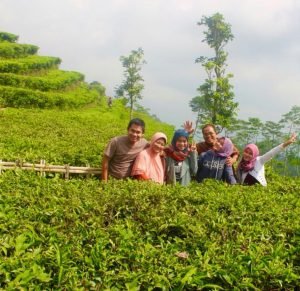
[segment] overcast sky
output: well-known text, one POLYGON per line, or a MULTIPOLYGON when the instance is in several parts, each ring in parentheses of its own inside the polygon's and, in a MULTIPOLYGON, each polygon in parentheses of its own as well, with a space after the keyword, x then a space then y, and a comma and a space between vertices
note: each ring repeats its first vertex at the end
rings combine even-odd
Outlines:
POLYGON ((203 41, 203 27, 197 25, 203 16, 210 16, 217 12, 222 13, 226 21, 232 25, 232 32, 235 38, 224 49, 229 53, 227 72, 235 75, 231 82, 234 86, 235 98, 239 105, 238 118, 258 117, 263 121, 277 121, 295 105, 300 106, 300 0, 294 0, 137 0, 0 0, 0 30, 19 35, 19 43, 35 44, 40 47, 39 54, 58 57, 62 59, 61 69, 82 72, 87 82, 98 81, 105 85, 107 95, 115 96, 114 88, 123 81, 123 68, 120 61, 120 55, 128 56, 131 51, 141 47, 144 51, 144 57, 147 62, 141 73, 145 81, 145 89, 143 93, 143 99, 140 103, 163 121, 179 126, 187 119, 195 120, 196 116, 190 111, 189 102, 197 93, 196 89, 204 80, 205 74, 200 64, 194 62, 200 56, 212 56, 213 53, 203 41))

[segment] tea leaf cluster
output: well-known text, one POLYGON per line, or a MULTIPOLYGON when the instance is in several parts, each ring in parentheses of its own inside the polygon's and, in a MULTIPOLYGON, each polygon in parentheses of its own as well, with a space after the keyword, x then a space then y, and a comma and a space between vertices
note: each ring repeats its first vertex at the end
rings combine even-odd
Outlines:
POLYGON ((214 181, 208 181, 203 184, 192 184, 188 187, 171 187, 133 181, 110 181, 106 185, 94 179, 65 181, 56 177, 52 179, 42 178, 33 173, 7 171, 0 178, 0 249, 2 260, 0 264, 0 288, 10 290, 21 289, 48 290, 52 289, 83 290, 172 290, 289 290, 300 285, 299 266, 299 228, 300 224, 299 201, 300 180, 284 178, 276 176, 270 177, 270 184, 267 188, 234 186, 230 187, 225 184, 214 181))

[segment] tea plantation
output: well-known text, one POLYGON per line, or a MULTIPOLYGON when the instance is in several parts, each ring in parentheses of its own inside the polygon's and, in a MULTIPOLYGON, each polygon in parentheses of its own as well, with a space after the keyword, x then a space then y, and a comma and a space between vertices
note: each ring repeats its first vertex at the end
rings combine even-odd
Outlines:
MULTIPOLYGON (((160 186, 149 182, 140 182, 131 180, 102 182, 97 178, 72 177, 69 181, 55 174, 43 177, 32 171, 2 171, 0 177, 0 290, 295 290, 300 284, 300 178, 280 177, 267 169, 268 187, 256 186, 252 187, 232 186, 214 181, 207 181, 202 184, 193 183, 187 187, 160 186)), ((43 158, 50 164, 64 164, 100 167, 102 153, 106 144, 111 137, 125 133, 129 115, 121 100, 114 100, 112 108, 108 108, 105 96, 99 96, 88 87, 80 73, 59 71, 59 58, 39 58, 36 46, 16 44, 16 35, 0 33, 0 116, 0 159, 7 161, 22 160, 33 164, 43 158)), ((144 113, 135 112, 135 116, 143 118, 146 122, 146 138, 150 138, 155 131, 164 131, 171 139, 174 128, 155 119, 144 113)))
POLYGON ((7 171, 0 176, 0 248, 1 252, 0 275, 0 285, 1 289, 16 290, 30 289, 37 290, 178 290, 290 290, 300 284, 299 268, 300 214, 300 179, 284 178, 269 174, 269 184, 268 188, 256 187, 229 186, 211 180, 201 184, 193 184, 188 187, 171 187, 133 181, 114 181, 104 184, 97 179, 74 179, 66 181, 58 177, 48 178, 39 177, 35 173, 18 171, 14 172, 7 171))

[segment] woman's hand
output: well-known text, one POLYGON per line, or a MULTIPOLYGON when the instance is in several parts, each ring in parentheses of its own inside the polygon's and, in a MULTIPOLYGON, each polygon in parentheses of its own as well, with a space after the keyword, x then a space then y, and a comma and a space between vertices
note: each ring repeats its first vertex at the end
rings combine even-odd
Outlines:
POLYGON ((296 133, 292 133, 291 137, 285 142, 283 144, 283 148, 284 148, 293 143, 296 141, 297 137, 296 133))
POLYGON ((193 140, 190 146, 190 150, 193 152, 197 151, 197 149, 196 142, 193 140))
POLYGON ((193 127, 193 123, 190 121, 185 121, 184 125, 183 123, 184 130, 190 134, 192 134, 194 131, 193 127))

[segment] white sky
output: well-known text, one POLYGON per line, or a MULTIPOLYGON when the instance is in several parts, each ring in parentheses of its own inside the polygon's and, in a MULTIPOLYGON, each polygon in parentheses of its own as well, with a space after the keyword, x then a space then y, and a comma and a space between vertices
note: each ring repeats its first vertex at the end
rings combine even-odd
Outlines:
POLYGON ((217 12, 223 14, 225 21, 231 24, 235 39, 224 48, 229 54, 227 71, 234 74, 233 80, 235 99, 239 104, 239 118, 257 117, 264 121, 270 120, 277 121, 295 105, 300 106, 299 90, 300 86, 300 0, 137 0, 0 0, 0 30, 19 35, 19 43, 30 43, 40 47, 39 54, 58 57, 62 59, 61 69, 82 72, 85 76, 87 82, 98 81, 105 85, 107 95, 114 96, 114 88, 123 81, 123 69, 119 58, 140 47, 144 50, 144 56, 147 63, 143 68, 141 73, 145 81, 144 98, 140 103, 163 121, 179 126, 186 120, 195 120, 196 115, 190 111, 189 101, 198 94, 196 90, 204 80, 205 74, 200 64, 195 64, 195 59, 201 56, 212 56, 213 52, 202 42, 204 29, 196 24, 204 16, 210 16, 217 12))

